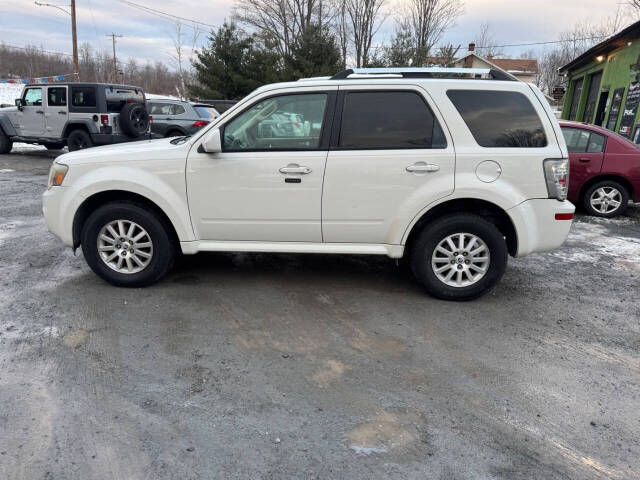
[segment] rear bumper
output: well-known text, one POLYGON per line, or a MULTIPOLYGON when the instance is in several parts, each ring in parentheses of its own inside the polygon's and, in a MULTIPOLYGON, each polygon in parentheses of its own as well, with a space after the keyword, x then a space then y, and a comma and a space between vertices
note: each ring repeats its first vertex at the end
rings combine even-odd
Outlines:
POLYGON ((516 257, 522 257, 531 253, 548 251, 558 248, 565 242, 573 220, 556 219, 556 214, 561 218, 572 217, 576 207, 568 201, 560 201, 553 199, 533 199, 524 202, 512 208, 507 211, 514 225, 518 240, 518 245, 516 257))
POLYGON ((91 138, 93 142, 96 146, 136 141, 153 139, 150 133, 145 134, 138 137, 134 138, 121 134, 112 134, 92 133, 91 138))

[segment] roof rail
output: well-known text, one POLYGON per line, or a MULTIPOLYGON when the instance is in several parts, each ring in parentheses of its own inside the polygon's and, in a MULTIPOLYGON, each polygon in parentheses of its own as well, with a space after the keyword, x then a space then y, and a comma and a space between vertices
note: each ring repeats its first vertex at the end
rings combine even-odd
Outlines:
POLYGON ((399 68, 361 68, 347 69, 336 74, 330 78, 331 80, 352 79, 361 79, 374 76, 410 78, 452 78, 471 79, 476 78, 509 81, 517 81, 517 79, 505 72, 495 69, 463 68, 427 67, 423 68, 417 67, 403 67, 399 68))

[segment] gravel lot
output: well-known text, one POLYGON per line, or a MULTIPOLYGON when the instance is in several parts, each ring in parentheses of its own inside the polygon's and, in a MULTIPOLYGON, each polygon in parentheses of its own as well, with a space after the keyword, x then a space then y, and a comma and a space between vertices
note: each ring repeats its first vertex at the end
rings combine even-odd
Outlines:
POLYGON ((164 282, 148 289, 132 290, 108 286, 46 230, 41 213, 41 197, 54 153, 30 150, 0 158, 0 479, 59 479, 368 478, 503 479, 637 479, 640 472, 640 207, 631 208, 627 217, 608 221, 579 216, 563 250, 511 261, 505 276, 493 293, 475 302, 459 304, 433 300, 389 258, 347 256, 211 254, 185 258, 164 282))

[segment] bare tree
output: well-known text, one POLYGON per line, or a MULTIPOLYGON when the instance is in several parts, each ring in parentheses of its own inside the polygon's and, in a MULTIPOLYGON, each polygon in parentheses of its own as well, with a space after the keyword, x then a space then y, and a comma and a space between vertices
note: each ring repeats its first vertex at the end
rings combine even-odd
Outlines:
POLYGON ((201 32, 199 27, 196 23, 192 27, 192 34, 187 38, 184 26, 179 19, 175 24, 175 29, 174 33, 170 34, 171 39, 174 46, 174 52, 169 55, 171 64, 176 70, 178 75, 179 83, 176 88, 179 97, 183 99, 186 98, 186 87, 191 73, 188 60, 192 55, 201 32))
POLYGON ((351 28, 348 17, 346 7, 346 3, 342 0, 332 0, 330 5, 332 12, 332 23, 331 21, 332 28, 336 36, 341 53, 344 66, 346 67, 346 63, 349 49, 351 34, 351 28))
POLYGON ((481 23, 478 31, 475 36, 474 41, 479 54, 487 58, 504 56, 504 52, 501 48, 497 46, 497 41, 492 27, 489 21, 481 23))
POLYGON ((386 18, 381 9, 387 0, 344 0, 345 10, 349 25, 350 34, 355 56, 356 67, 367 66, 371 58, 373 39, 386 18))
POLYGON ((261 35, 274 42, 278 53, 283 57, 291 52, 291 48, 311 23, 321 26, 325 24, 325 2, 321 0, 237 0, 233 11, 234 17, 237 21, 258 31, 261 35))
POLYGON ((413 66, 421 66, 428 63, 428 58, 432 53, 433 48, 441 39, 445 31, 454 25, 456 20, 464 12, 464 6, 462 0, 408 0, 407 11, 407 15, 414 39, 414 51, 413 66))

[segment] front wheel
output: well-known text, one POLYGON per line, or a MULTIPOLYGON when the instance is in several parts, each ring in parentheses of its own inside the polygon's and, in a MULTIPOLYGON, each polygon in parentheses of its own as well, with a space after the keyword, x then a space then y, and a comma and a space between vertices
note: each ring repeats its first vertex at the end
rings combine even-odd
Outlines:
POLYGON ((104 205, 91 214, 83 226, 81 237, 82 250, 88 264, 97 275, 113 285, 125 287, 143 287, 157 282, 171 269, 175 255, 175 250, 164 222, 153 212, 137 204, 118 202, 104 205))
POLYGON ((0 154, 6 154, 11 152, 13 145, 12 141, 0 128, 0 154))
POLYGON ((586 210, 590 215, 608 218, 623 214, 628 207, 629 195, 625 187, 614 181, 602 181, 589 188, 585 194, 584 201, 584 206, 586 210))
POLYGON ((470 214, 456 214, 429 223, 420 234, 411 251, 411 266, 415 275, 429 293, 435 297, 446 300, 472 300, 484 294, 497 284, 506 269, 508 254, 505 238, 495 225, 479 216, 470 214))

